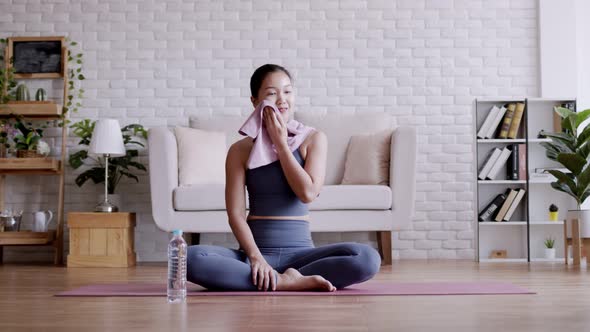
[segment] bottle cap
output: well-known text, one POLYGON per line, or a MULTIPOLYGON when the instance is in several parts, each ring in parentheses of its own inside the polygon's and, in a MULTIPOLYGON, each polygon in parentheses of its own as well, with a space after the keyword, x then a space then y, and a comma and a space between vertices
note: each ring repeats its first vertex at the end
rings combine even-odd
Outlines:
POLYGON ((179 229, 176 229, 172 231, 173 235, 177 236, 181 236, 183 233, 183 231, 179 229))

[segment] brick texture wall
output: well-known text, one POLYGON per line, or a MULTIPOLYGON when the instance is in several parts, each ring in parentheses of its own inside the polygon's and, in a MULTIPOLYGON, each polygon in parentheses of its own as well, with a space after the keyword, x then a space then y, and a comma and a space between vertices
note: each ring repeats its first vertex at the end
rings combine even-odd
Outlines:
MULTIPOLYGON (((361 112, 384 111, 395 115, 399 125, 416 126, 419 137, 416 216, 409 228, 394 235, 394 257, 399 258, 474 258, 472 121, 473 101, 475 96, 538 96, 538 55, 537 2, 533 0, 470 1, 466 0, 354 0, 326 1, 155 0, 3 0, 0 5, 0 30, 2 36, 66 35, 79 42, 86 59, 84 88, 86 92, 83 109, 74 118, 116 117, 124 124, 139 123, 147 127, 158 125, 187 125, 189 114, 214 112, 243 113, 250 111, 248 80, 255 67, 266 63, 279 63, 290 69, 295 77, 298 111, 361 112)), ((140 261, 165 260, 168 236, 156 228, 151 216, 148 176, 140 176, 140 184, 127 182, 121 186, 125 209, 137 211, 136 248, 140 261)), ((30 211, 51 208, 56 201, 55 179, 44 177, 12 178, 8 179, 7 204, 30 211)), ((74 183, 75 173, 70 170, 67 177, 66 211, 89 210, 95 205, 100 188, 89 183, 80 189, 74 183)), ((375 235, 366 233, 314 233, 316 244, 350 240, 375 244, 375 235)), ((48 259, 50 251, 38 247, 7 250, 6 260, 48 259)), ((236 242, 230 234, 212 234, 201 237, 204 243, 236 247, 236 242)), ((41 85, 56 90, 58 85, 52 82, 30 81, 31 88, 41 85)), ((71 137, 68 143, 69 150, 76 149, 76 139, 71 137)), ((146 151, 141 159, 147 164, 146 151)))

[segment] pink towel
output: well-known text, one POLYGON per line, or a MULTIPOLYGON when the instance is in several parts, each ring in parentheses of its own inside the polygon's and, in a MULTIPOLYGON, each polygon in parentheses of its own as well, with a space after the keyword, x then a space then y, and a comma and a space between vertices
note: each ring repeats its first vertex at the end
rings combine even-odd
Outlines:
MULTIPOLYGON (((278 160, 277 151, 271 139, 266 130, 262 125, 263 119, 263 109, 267 106, 271 107, 278 116, 280 116, 280 112, 275 105, 265 100, 263 100, 256 108, 239 130, 240 134, 254 138, 254 144, 251 151, 248 162, 248 168, 252 169, 266 165, 278 160)), ((288 137, 287 141, 290 151, 295 151, 302 143, 309 134, 315 129, 305 125, 295 120, 291 119, 287 124, 288 137)))

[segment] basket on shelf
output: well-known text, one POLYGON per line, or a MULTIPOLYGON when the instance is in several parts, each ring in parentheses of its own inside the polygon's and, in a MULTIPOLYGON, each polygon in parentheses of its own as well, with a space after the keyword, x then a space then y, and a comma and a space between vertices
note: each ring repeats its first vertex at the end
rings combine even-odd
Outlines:
POLYGON ((34 150, 17 150, 17 158, 41 158, 45 157, 43 155, 38 153, 34 150))

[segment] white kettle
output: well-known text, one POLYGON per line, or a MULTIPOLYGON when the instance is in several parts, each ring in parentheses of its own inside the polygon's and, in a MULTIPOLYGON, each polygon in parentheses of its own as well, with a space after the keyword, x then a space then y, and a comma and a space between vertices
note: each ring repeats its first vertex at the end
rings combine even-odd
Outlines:
POLYGON ((44 211, 39 211, 33 212, 34 219, 33 220, 33 231, 38 232, 47 232, 48 230, 48 226, 52 219, 53 219, 53 215, 52 211, 48 210, 44 211))

